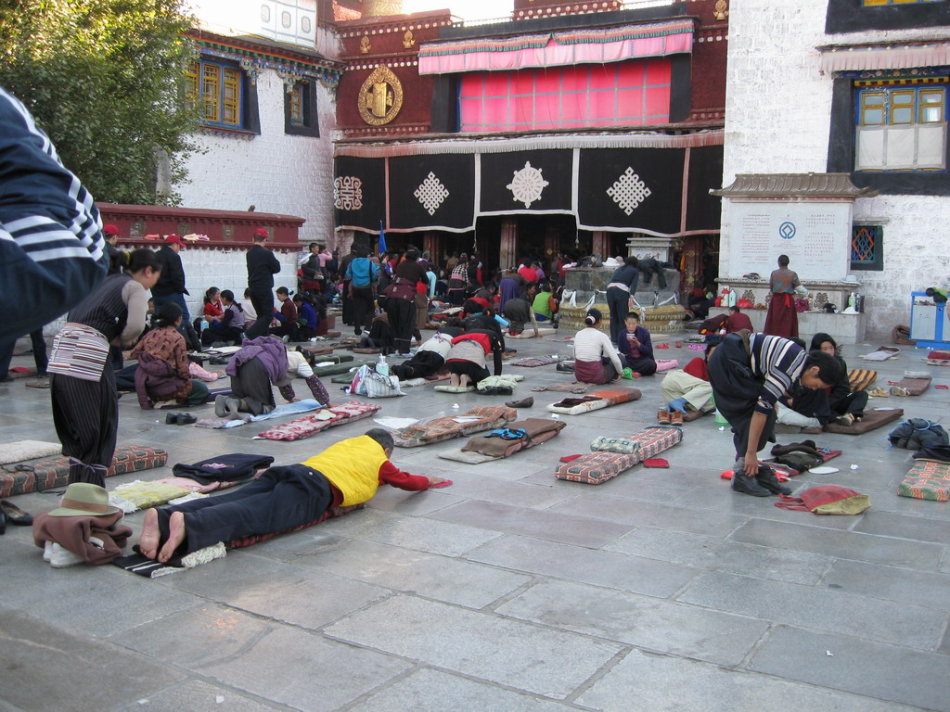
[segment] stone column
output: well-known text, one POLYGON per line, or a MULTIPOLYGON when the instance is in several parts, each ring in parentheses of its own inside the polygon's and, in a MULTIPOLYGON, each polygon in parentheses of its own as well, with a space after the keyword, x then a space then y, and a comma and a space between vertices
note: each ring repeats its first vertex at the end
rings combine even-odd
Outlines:
POLYGON ((500 250, 499 265, 502 269, 517 267, 517 223, 516 219, 506 218, 502 220, 500 234, 500 250))

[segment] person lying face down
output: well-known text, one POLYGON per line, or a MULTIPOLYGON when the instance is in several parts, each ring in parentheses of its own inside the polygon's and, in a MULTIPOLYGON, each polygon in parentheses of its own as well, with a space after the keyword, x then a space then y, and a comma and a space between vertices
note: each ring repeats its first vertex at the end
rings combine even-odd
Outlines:
POLYGON ((299 464, 271 467, 251 482, 233 493, 191 501, 183 504, 147 510, 139 543, 142 554, 163 563, 219 542, 228 542, 245 537, 285 531, 314 522, 333 506, 351 506, 367 502, 374 496, 380 484, 386 484, 406 490, 415 491, 450 485, 452 481, 443 478, 412 475, 399 469, 389 460, 394 448, 393 437, 385 429, 373 428, 358 437, 341 440, 299 464))

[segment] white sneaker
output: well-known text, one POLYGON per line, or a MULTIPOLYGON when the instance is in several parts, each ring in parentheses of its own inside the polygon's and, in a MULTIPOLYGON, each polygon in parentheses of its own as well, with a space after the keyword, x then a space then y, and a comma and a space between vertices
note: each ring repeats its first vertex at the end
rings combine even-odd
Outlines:
POLYGON ((63 568, 75 565, 84 562, 81 557, 66 549, 57 543, 53 543, 51 549, 51 554, 49 562, 53 568, 63 568))
POLYGON ((54 543, 51 541, 46 541, 44 545, 43 559, 47 562, 50 562, 52 554, 52 548, 54 543))

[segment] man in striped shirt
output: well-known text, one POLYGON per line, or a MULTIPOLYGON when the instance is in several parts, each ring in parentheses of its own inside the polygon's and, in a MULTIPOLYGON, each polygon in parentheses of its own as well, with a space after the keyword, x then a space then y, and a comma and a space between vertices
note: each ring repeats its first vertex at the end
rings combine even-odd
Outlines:
POLYGON ((108 267, 100 217, 92 197, 75 176, 63 166, 52 144, 22 103, 0 88, 0 313, 0 343, 4 343, 37 329, 58 317, 83 298, 104 278, 108 267))
POLYGON ((732 488, 738 492, 763 497, 779 493, 787 494, 791 491, 779 483, 770 469, 759 465, 757 454, 769 440, 774 442, 775 402, 790 390, 796 381, 806 388, 815 390, 828 387, 836 380, 840 366, 833 357, 818 351, 808 353, 793 341, 780 337, 743 331, 726 336, 709 360, 708 367, 717 410, 731 423, 736 455, 732 488))

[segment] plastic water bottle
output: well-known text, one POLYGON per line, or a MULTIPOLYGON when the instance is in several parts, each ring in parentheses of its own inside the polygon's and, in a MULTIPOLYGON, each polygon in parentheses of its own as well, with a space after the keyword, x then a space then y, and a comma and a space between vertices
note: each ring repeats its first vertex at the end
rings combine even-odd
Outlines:
POLYGON ((376 365, 376 371, 381 375, 388 377, 389 375, 389 367, 388 363, 384 354, 380 353, 379 358, 376 365))

